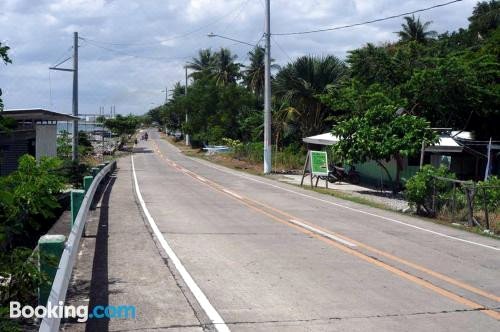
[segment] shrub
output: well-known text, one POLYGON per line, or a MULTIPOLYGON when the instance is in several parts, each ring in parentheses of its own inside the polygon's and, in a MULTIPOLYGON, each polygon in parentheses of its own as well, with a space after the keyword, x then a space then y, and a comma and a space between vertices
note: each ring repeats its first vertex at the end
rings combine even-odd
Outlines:
POLYGON ((423 211, 426 214, 431 215, 435 213, 432 209, 431 202, 434 186, 437 193, 446 194, 449 189, 446 183, 442 181, 435 181, 436 176, 447 178, 454 179, 454 174, 448 171, 449 170, 445 167, 436 168, 430 165, 426 165, 406 182, 405 196, 412 207, 416 207, 417 213, 422 214, 423 211))
POLYGON ((62 177, 58 175, 57 171, 61 164, 60 160, 53 158, 43 158, 38 164, 33 156, 29 155, 24 155, 19 160, 19 165, 17 170, 9 175, 0 179, 0 187, 4 192, 0 197, 0 215, 4 216, 0 221, 0 239, 4 239, 0 243, 0 247, 10 246, 13 236, 23 234, 32 229, 39 229, 40 225, 40 219, 44 220, 54 217, 54 211, 59 207, 57 196, 64 187, 64 182, 62 177))

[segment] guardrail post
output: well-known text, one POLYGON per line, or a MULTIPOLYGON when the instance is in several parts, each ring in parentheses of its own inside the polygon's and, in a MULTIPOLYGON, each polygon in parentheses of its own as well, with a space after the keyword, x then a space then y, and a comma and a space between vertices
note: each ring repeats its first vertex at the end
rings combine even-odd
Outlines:
POLYGON ((91 185, 93 180, 93 176, 85 176, 83 179, 83 186, 85 193, 87 192, 91 185))
POLYGON ((47 302, 58 267, 59 261, 63 251, 66 238, 64 235, 45 235, 39 238, 38 245, 39 250, 38 257, 39 271, 47 276, 50 281, 50 284, 41 285, 38 289, 38 304, 45 306, 47 302))
POLYGON ((77 215, 83 200, 85 194, 85 190, 72 190, 71 193, 71 226, 73 226, 77 215))
POLYGON ((94 168, 91 168, 91 173, 94 178, 95 178, 98 173, 99 173, 100 169, 96 167, 92 167, 94 168))

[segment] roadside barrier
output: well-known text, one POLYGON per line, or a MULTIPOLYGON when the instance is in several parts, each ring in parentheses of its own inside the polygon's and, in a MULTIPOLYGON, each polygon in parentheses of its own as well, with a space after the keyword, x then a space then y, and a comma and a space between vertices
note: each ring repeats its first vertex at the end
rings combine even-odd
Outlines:
MULTIPOLYGON (((81 238, 86 222, 90 206, 91 206, 95 193, 102 180, 110 173, 116 169, 116 161, 99 165, 99 168, 93 170, 93 179, 91 183, 88 176, 84 182, 85 190, 72 191, 71 196, 72 219, 71 222, 72 226, 71 231, 65 244, 63 244, 64 236, 46 235, 39 240, 43 246, 40 246, 40 258, 47 254, 56 254, 62 251, 61 257, 55 274, 50 292, 42 289, 39 290, 39 304, 49 306, 58 306, 61 302, 64 303, 73 268, 75 264, 81 238), (48 300, 43 296, 48 293, 48 300)), ((60 324, 60 317, 44 317, 41 323, 39 331, 46 332, 58 331, 60 324)), ((47 267, 43 259, 40 259, 40 270, 51 272, 51 269, 47 267)))

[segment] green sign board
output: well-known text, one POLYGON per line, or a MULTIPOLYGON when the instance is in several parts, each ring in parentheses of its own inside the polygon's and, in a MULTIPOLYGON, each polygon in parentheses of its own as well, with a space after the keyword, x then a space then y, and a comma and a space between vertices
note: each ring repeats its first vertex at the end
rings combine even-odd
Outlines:
POLYGON ((310 153, 311 173, 314 175, 328 175, 328 166, 327 153, 324 151, 310 151, 310 153))

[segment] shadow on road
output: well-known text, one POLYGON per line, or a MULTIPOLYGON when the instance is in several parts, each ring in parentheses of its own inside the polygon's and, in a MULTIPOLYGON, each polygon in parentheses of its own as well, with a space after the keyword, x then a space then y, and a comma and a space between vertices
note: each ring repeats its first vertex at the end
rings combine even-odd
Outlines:
MULTIPOLYGON (((95 249, 92 270, 92 276, 90 284, 90 293, 89 310, 98 305, 105 306, 109 304, 109 287, 110 281, 108 277, 108 232, 109 210, 109 201, 113 185, 116 180, 116 173, 113 173, 102 194, 98 227, 96 235, 95 249)), ((109 325, 109 318, 93 319, 89 318, 87 322, 85 331, 108 331, 109 325)))

